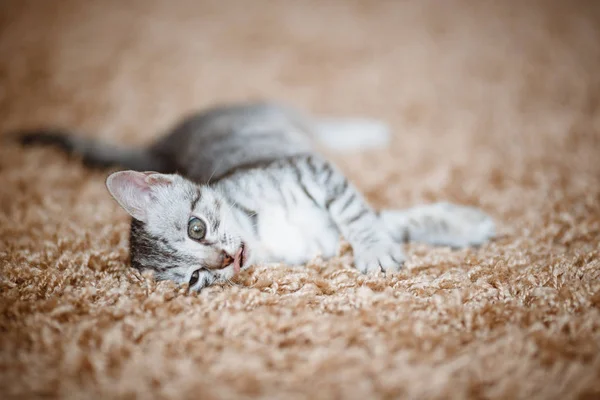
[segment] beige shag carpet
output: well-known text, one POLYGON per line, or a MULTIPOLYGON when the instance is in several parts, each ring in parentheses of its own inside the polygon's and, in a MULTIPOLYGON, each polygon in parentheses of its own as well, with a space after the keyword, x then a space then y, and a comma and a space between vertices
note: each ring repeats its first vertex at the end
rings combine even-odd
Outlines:
POLYGON ((395 277, 362 276, 353 269, 349 250, 327 263, 317 259, 305 268, 255 268, 239 277, 236 286, 211 287, 198 295, 135 273, 128 267, 128 218, 103 188, 106 172, 86 170, 75 160, 49 148, 22 148, 2 142, 0 153, 0 398, 131 399, 222 399, 245 398, 296 399, 583 399, 600 398, 600 9, 598 1, 207 1, 3 0, 0 4, 0 132, 55 124, 122 143, 147 143, 189 111, 220 102, 248 99, 278 99, 321 114, 369 116, 388 120, 396 134, 392 147, 385 151, 334 156, 336 160, 376 206, 403 207, 416 203, 444 200, 480 206, 496 218, 503 237, 480 248, 460 251, 409 244, 407 268, 395 277))

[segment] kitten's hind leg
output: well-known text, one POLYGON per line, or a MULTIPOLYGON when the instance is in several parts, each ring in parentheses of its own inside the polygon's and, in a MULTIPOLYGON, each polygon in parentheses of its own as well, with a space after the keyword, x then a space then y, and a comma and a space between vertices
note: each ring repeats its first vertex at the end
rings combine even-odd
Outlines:
POLYGON ((363 118, 321 118, 316 120, 315 127, 315 138, 329 149, 339 151, 347 151, 384 148, 388 145, 391 140, 391 135, 389 126, 383 122, 378 120, 363 118))
POLYGON ((455 248, 461 248, 471 246, 478 246, 492 239, 496 234, 495 225, 491 217, 475 207, 464 206, 447 203, 437 203, 418 206, 404 210, 384 210, 380 212, 380 218, 394 238, 403 241, 413 241, 442 246, 449 246, 455 248))

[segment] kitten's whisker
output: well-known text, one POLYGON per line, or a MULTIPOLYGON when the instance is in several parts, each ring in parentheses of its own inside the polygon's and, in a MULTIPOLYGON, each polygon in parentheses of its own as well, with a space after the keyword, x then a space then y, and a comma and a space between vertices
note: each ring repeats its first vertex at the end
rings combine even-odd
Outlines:
POLYGON ((233 214, 232 209, 235 206, 237 206, 237 202, 234 201, 236 200, 230 200, 235 204, 230 204, 229 202, 225 202, 225 203, 228 207, 228 210, 231 216, 233 214))
POLYGON ((218 165, 220 161, 219 159, 215 164, 213 171, 209 177, 206 183, 206 185, 208 185, 210 184, 210 180, 214 177, 214 175, 216 172, 218 165))
POLYGON ((228 278, 224 278, 227 283, 232 286, 241 287, 243 286, 239 284, 232 281, 228 278))

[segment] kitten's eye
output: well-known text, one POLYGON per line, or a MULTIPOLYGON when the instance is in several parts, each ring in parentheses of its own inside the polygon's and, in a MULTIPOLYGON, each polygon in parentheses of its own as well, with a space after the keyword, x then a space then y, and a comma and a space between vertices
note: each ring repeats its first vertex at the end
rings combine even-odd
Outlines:
POLYGON ((201 240, 205 237, 206 233, 206 226, 204 222, 200 219, 196 217, 194 217, 189 220, 188 227, 188 235, 191 239, 196 240, 201 240))
POLYGON ((199 278, 199 270, 197 270, 192 273, 189 283, 189 287, 191 287, 198 282, 199 278))

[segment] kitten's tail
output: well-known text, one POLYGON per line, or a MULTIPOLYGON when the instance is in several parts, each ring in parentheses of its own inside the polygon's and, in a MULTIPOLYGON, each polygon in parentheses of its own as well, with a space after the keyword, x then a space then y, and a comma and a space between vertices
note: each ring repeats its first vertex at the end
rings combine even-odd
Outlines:
POLYGON ((14 139, 22 145, 43 145, 57 147, 67 153, 80 157, 87 167, 104 168, 115 166, 120 166, 129 169, 140 171, 147 171, 168 172, 167 163, 147 148, 127 147, 119 146, 90 138, 82 137, 60 129, 43 129, 39 130, 25 131, 10 134, 9 138, 14 139))
POLYGON ((319 118, 315 124, 315 139, 330 149, 344 151, 360 150, 384 148, 391 142, 391 134, 389 126, 384 122, 372 119, 358 118, 319 118))

